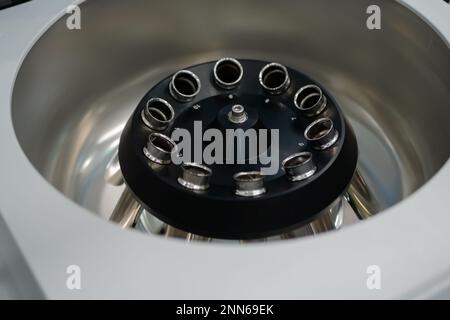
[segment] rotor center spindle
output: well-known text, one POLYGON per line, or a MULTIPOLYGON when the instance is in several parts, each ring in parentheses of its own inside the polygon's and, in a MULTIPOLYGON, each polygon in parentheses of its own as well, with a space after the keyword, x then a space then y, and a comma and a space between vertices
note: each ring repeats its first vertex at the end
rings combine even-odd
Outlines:
POLYGON ((240 124, 245 122, 248 118, 248 116, 243 106, 238 104, 234 105, 233 105, 230 112, 229 111, 228 117, 229 121, 236 124, 240 124))

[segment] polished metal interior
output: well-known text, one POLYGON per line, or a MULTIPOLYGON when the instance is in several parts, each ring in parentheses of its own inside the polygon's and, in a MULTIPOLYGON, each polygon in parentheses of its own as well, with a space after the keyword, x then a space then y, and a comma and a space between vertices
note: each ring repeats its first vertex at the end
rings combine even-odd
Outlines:
MULTIPOLYGON (((369 30, 365 27, 366 9, 372 2, 363 0, 328 1, 318 0, 281 2, 276 0, 260 1, 194 1, 99 0, 86 2, 81 6, 82 30, 67 30, 65 18, 61 19, 42 36, 28 54, 18 75, 13 95, 12 118, 18 139, 26 155, 43 177, 70 199, 108 220, 121 196, 124 188, 119 177, 112 170, 121 132, 127 120, 145 93, 160 80, 185 67, 226 56, 274 61, 306 73, 319 82, 335 97, 355 130, 359 147, 358 172, 345 197, 362 219, 397 203, 427 182, 441 167, 449 157, 450 115, 450 57, 447 46, 431 28, 408 9, 393 1, 382 1, 382 30, 369 30)), ((344 215, 343 225, 356 221, 344 215)))

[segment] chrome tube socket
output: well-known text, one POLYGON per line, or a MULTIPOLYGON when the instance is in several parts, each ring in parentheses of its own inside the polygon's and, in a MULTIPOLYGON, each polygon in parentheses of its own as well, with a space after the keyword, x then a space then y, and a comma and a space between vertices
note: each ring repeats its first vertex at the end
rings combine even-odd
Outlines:
POLYGON ((205 190, 209 188, 209 182, 212 174, 212 170, 205 166, 200 164, 194 163, 185 163, 181 165, 181 176, 177 180, 179 184, 188 189, 196 191, 201 191, 205 190))
POLYGON ((308 152, 302 152, 296 153, 291 155, 285 159, 282 163, 284 169, 289 180, 294 181, 301 181, 313 176, 317 169, 313 161, 312 157, 312 153, 308 152))
POLYGON ((169 87, 169 92, 173 98, 180 102, 189 102, 197 96, 201 89, 201 82, 198 76, 192 72, 187 70, 181 70, 174 74, 170 82, 169 87))
POLYGON ((213 75, 215 82, 217 86, 223 89, 228 90, 232 89, 238 86, 243 76, 243 68, 239 61, 233 58, 228 57, 218 60, 214 66, 213 71, 213 75))
POLYGON ((258 196, 265 193, 266 189, 264 185, 264 176, 258 171, 254 171, 250 172, 241 172, 234 175, 233 178, 235 181, 236 186, 235 193, 236 195, 246 197, 253 197, 258 196))
POLYGON ((313 149, 320 150, 324 150, 331 147, 335 144, 339 137, 339 133, 335 128, 332 120, 328 118, 321 118, 311 123, 305 130, 304 135, 307 140, 311 145, 313 149))
POLYGON ((289 87, 291 82, 287 68, 285 66, 278 63, 269 63, 262 68, 259 74, 259 80, 260 84, 264 90, 270 94, 274 95, 278 95, 284 93, 289 87))
POLYGON ((162 164, 163 165, 171 163, 171 158, 173 153, 176 153, 177 149, 176 143, 171 139, 165 135, 158 133, 151 133, 148 140, 147 145, 143 149, 144 155, 150 160, 158 164, 162 164))
POLYGON ((323 112, 327 105, 327 99, 319 86, 311 84, 304 86, 297 91, 294 97, 294 103, 296 107, 302 115, 309 117, 315 116, 323 112))
POLYGON ((146 107, 142 110, 141 115, 143 122, 150 128, 154 130, 160 131, 166 129, 174 118, 175 114, 173 109, 171 105, 165 100, 160 98, 152 98, 147 101, 146 107))

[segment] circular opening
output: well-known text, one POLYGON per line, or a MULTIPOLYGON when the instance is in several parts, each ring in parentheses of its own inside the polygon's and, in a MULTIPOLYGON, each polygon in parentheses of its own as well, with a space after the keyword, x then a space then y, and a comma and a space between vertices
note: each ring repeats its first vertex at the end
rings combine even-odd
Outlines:
POLYGON ((236 59, 230 58, 223 58, 217 62, 214 68, 214 76, 216 83, 220 86, 224 88, 231 88, 237 85, 241 81, 243 74, 243 70, 242 66, 236 59))
POLYGON ((305 135, 306 139, 311 140, 317 140, 321 139, 327 135, 333 128, 333 123, 331 119, 326 118, 322 118, 317 120, 307 127, 305 131, 305 135))
POLYGON ((200 80, 195 74, 190 71, 185 70, 181 70, 174 75, 171 82, 170 87, 172 95, 175 99, 183 101, 189 100, 196 96, 199 92, 201 87, 200 80))
POLYGON ((243 113, 244 111, 244 107, 241 105, 235 105, 232 107, 232 111, 235 113, 243 113))
POLYGON ((286 89, 289 85, 289 77, 287 69, 283 65, 276 63, 271 63, 262 68, 260 73, 259 78, 260 83, 263 88, 268 91, 272 93, 280 93, 286 89))
POLYGON ((154 147, 162 152, 167 153, 171 153, 174 149, 176 146, 175 142, 171 139, 165 135, 157 133, 152 133, 149 138, 150 142, 154 147))
POLYGON ((211 169, 210 169, 207 167, 199 164, 193 163, 186 163, 182 165, 182 169, 192 175, 198 176, 201 177, 207 177, 211 175, 212 173, 211 169))
POLYGON ((302 152, 296 153, 291 155, 285 159, 282 163, 283 168, 286 172, 287 177, 291 182, 302 181, 314 175, 317 169, 312 160, 312 154, 309 152, 302 152))
POLYGON ((296 94, 294 99, 295 105, 298 109, 304 110, 308 110, 314 108, 322 99, 323 94, 321 89, 318 86, 314 85, 307 85, 309 86, 302 87, 296 94))
POLYGON ((311 160, 312 156, 313 155, 309 152, 301 152, 303 153, 298 153, 290 156, 283 161, 283 167, 286 169, 295 168, 303 165, 307 163, 311 160))
POLYGON ((174 117, 174 111, 170 104, 166 101, 162 99, 158 98, 153 98, 148 101, 146 106, 147 112, 148 115, 155 120, 159 122, 163 122, 166 123, 171 121, 174 117))

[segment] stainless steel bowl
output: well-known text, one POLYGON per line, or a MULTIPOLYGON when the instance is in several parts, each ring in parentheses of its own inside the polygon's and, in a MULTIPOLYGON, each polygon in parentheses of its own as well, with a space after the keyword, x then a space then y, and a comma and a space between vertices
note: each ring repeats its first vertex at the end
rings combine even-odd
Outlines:
MULTIPOLYGON (((377 211, 382 211, 400 202, 429 181, 448 160, 450 152, 450 58, 448 44, 425 22, 401 4, 391 1, 379 1, 382 9, 382 29, 371 31, 365 27, 366 9, 372 2, 364 0, 349 0, 332 2, 323 0, 295 1, 193 1, 96 0, 81 4, 82 30, 68 31, 64 16, 53 24, 31 48, 18 72, 12 96, 11 115, 15 133, 22 149, 33 166, 47 181, 68 198, 95 214, 108 219, 124 188, 105 181, 105 170, 116 152, 122 128, 143 94, 161 79, 186 66, 227 56, 275 61, 303 71, 322 84, 336 97, 356 132, 360 151, 359 169, 365 183, 360 189, 363 198, 377 204, 377 211)), ((316 239, 306 240, 305 245, 311 246, 316 239)))
POLYGON ((144 93, 161 79, 186 66, 227 56, 279 61, 294 68, 303 70, 332 91, 355 129, 360 149, 359 169, 378 211, 397 203, 424 184, 448 159, 450 148, 449 104, 450 62, 447 46, 435 35, 430 38, 430 28, 398 3, 383 3, 383 22, 381 31, 370 31, 364 26, 368 1, 344 1, 335 11, 332 4, 322 1, 301 1, 297 3, 227 1, 215 4, 205 1, 192 3, 156 1, 133 1, 125 4, 121 1, 89 1, 82 5, 82 30, 74 32, 68 31, 64 18, 51 27, 29 53, 18 75, 14 92, 12 112, 14 126, 21 146, 36 169, 54 186, 73 201, 106 218, 111 214, 121 192, 121 187, 109 185, 104 178, 107 165, 117 149, 121 129, 144 93))

